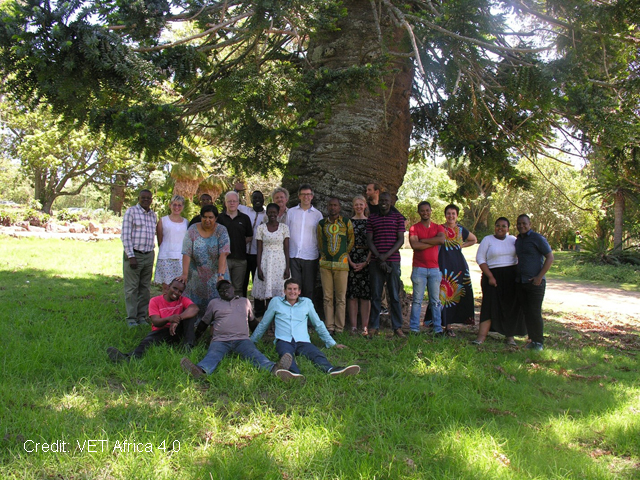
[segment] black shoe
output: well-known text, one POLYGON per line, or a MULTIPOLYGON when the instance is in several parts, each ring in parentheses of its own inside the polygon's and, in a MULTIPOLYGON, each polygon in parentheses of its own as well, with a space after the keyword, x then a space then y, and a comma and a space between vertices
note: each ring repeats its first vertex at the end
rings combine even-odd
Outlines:
POLYGON ((334 376, 339 376, 341 375, 346 376, 357 375, 360 371, 360 367, 357 365, 352 365, 345 367, 333 367, 328 371, 329 375, 334 376))
POLYGON ((525 347, 525 349, 528 349, 536 351, 542 351, 544 348, 543 344, 539 342, 529 342, 525 347))
POLYGON ((293 362, 293 358, 291 354, 285 353, 273 367, 272 366, 271 373, 276 376, 278 370, 286 370, 288 371, 291 366, 293 362))
POLYGON ((117 348, 113 347, 108 347, 107 349, 107 353, 110 360, 114 363, 126 362, 130 361, 130 356, 118 350, 117 348))
POLYGON ((394 331, 394 333, 395 335, 401 338, 406 338, 406 336, 402 329, 400 328, 399 328, 394 331))
POLYGON ((189 358, 185 357, 181 359, 180 364, 184 371, 191 375, 196 379, 203 377, 205 373, 201 368, 191 362, 189 358))

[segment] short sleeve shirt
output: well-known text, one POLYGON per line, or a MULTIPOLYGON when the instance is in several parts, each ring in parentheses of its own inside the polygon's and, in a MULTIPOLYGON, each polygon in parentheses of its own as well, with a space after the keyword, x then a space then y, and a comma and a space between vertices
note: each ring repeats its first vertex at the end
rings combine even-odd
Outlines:
MULTIPOLYGON (((386 215, 379 215, 373 214, 368 217, 366 229, 368 234, 373 233, 373 243, 380 254, 384 254, 390 250, 396 242, 398 238, 397 233, 405 233, 405 218, 399 213, 391 211, 386 215)), ((400 262, 401 259, 399 251, 395 251, 386 261, 395 262, 400 262)))
MULTIPOLYGON (((430 268, 438 268, 439 266, 438 262, 439 246, 435 246, 422 250, 414 250, 413 259, 413 267, 430 268)), ((419 222, 410 227, 409 236, 417 236, 419 240, 431 238, 435 237, 438 233, 443 232, 444 234, 444 226, 431 222, 429 227, 425 227, 421 222, 419 222)))
POLYGON ((218 216, 217 223, 226 227, 229 236, 231 253, 228 258, 242 260, 246 260, 247 246, 246 238, 253 236, 253 230, 250 218, 245 214, 239 211, 233 219, 227 213, 222 213, 218 216))
MULTIPOLYGON (((167 302, 162 295, 161 296, 157 296, 151 299, 149 303, 149 316, 157 315, 161 318, 166 318, 175 315, 179 315, 185 311, 193 302, 188 298, 184 296, 173 302, 167 302)), ((152 331, 163 329, 169 327, 169 322, 163 326, 160 327, 152 326, 152 331)))
POLYGON ((528 283, 530 279, 538 275, 542 268, 545 258, 552 250, 545 237, 536 232, 530 230, 525 234, 519 234, 516 239, 515 246, 516 253, 518 260, 516 281, 520 283, 528 283))

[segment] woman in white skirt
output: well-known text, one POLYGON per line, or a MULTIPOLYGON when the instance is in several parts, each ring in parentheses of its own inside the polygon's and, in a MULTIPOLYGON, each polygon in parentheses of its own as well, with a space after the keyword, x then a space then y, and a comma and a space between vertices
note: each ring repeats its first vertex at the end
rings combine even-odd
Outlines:
POLYGON ((167 292, 169 286, 174 279, 182 274, 182 244, 188 225, 188 220, 180 215, 184 207, 184 198, 178 195, 174 195, 170 203, 171 214, 163 217, 158 221, 156 231, 159 248, 154 280, 156 284, 162 284, 163 294, 167 292))

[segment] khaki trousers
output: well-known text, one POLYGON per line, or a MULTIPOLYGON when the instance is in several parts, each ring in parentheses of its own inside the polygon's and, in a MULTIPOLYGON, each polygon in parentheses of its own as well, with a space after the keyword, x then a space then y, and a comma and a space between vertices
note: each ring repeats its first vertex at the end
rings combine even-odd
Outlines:
POLYGON ((346 295, 348 280, 348 271, 344 270, 331 270, 320 267, 320 275, 322 284, 325 320, 325 324, 328 330, 338 333, 343 332, 345 325, 346 295))

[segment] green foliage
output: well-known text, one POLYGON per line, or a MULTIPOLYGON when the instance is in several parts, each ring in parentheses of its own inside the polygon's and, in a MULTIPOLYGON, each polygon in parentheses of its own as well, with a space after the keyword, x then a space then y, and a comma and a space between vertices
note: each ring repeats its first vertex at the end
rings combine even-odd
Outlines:
POLYGON ((0 225, 5 226, 10 226, 14 224, 22 218, 21 214, 14 210, 10 210, 2 208, 0 210, 0 225))
POLYGON ((81 218, 81 217, 80 213, 76 212, 70 212, 66 209, 61 209, 63 210, 58 211, 56 215, 56 219, 62 221, 74 222, 78 222, 81 218))
POLYGON ((26 221, 31 225, 39 227, 43 227, 50 219, 50 215, 39 210, 32 208, 27 208, 23 214, 23 220, 26 221))
POLYGON ((584 234, 594 231, 598 212, 597 202, 591 197, 585 197, 585 190, 588 180, 583 172, 571 166, 565 165, 553 160, 540 159, 534 164, 526 160, 521 160, 517 167, 522 174, 532 179, 530 189, 525 189, 499 183, 493 196, 492 219, 505 216, 514 224, 518 215, 525 213, 531 217, 532 227, 546 237, 553 248, 568 247, 562 243, 579 229, 584 234))
POLYGON ((444 223, 444 208, 455 191, 456 185, 448 176, 445 170, 435 165, 431 165, 426 162, 417 162, 409 165, 403 184, 398 193, 398 199, 395 206, 408 220, 410 224, 417 223, 420 219, 417 210, 418 203, 422 201, 430 201, 433 210, 432 219, 438 223, 444 223))

